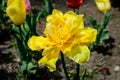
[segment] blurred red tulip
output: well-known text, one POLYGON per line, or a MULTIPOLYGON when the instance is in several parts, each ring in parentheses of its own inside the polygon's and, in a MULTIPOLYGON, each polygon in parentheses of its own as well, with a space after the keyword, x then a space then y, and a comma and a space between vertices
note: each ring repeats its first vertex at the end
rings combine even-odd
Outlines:
POLYGON ((79 8, 80 4, 83 3, 83 0, 67 0, 66 4, 71 8, 76 9, 74 8, 79 8))

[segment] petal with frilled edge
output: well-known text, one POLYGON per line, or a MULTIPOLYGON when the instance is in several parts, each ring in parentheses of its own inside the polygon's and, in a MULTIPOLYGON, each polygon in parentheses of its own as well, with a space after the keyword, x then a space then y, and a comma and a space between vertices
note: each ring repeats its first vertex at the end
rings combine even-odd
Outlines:
POLYGON ((79 25, 80 28, 84 28, 83 16, 85 15, 82 14, 78 15, 72 11, 69 11, 65 13, 64 16, 65 19, 67 24, 65 25, 69 25, 69 28, 71 25, 71 29, 70 27, 71 31, 73 30, 74 32, 74 29, 78 28, 79 25))
POLYGON ((89 45, 96 40, 97 30, 96 29, 88 28, 81 28, 83 29, 79 29, 73 34, 75 35, 71 36, 71 38, 69 40, 65 42, 61 50, 64 52, 69 51, 71 50, 73 45, 77 44, 82 45, 89 45))
POLYGON ((78 30, 77 34, 76 32, 77 36, 76 39, 80 45, 88 45, 95 41, 96 40, 97 30, 96 29, 92 29, 92 28, 87 27, 83 29, 80 29, 80 31, 78 30))
POLYGON ((49 47, 53 45, 52 42, 51 42, 46 38, 42 36, 32 36, 28 41, 28 47, 32 50, 39 50, 49 47))
POLYGON ((65 25, 62 25, 65 27, 63 27, 61 32, 62 38, 62 40, 63 38, 65 43, 68 39, 69 39, 74 35, 78 28, 84 28, 83 17, 82 13, 81 15, 78 15, 73 12, 73 11, 69 11, 65 13, 64 16, 65 21, 65 25))
POLYGON ((74 45, 71 49, 71 51, 65 52, 65 55, 70 58, 74 61, 80 64, 83 64, 88 61, 90 56, 90 52, 87 46, 80 46, 76 44, 77 45, 74 45))
POLYGON ((53 41, 57 43, 58 43, 62 44, 60 43, 61 41, 61 37, 62 27, 64 27, 64 20, 63 13, 61 11, 54 9, 52 13, 52 14, 47 17, 47 22, 46 27, 44 31, 45 36, 48 38, 49 38, 49 40, 53 41))
POLYGON ((37 62, 40 64, 42 64, 48 67, 51 72, 55 71, 56 69, 56 62, 58 59, 60 50, 58 48, 55 47, 49 48, 44 49, 43 54, 42 52, 43 58, 42 58, 37 62))

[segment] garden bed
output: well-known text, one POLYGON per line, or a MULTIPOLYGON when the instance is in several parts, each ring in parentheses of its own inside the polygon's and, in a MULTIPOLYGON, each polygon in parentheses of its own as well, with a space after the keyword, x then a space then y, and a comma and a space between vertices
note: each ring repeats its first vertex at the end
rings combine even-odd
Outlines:
MULTIPOLYGON (((109 25, 108 23, 107 30, 109 31, 110 35, 110 39, 106 40, 105 43, 102 44, 97 47, 91 52, 91 56, 90 59, 84 66, 87 68, 88 72, 92 72, 95 70, 96 72, 92 77, 87 80, 120 80, 120 21, 120 9, 119 11, 120 6, 112 6, 111 10, 112 14, 110 18, 109 25)), ((3 80, 15 80, 16 74, 19 74, 17 70, 17 67, 19 67, 19 62, 20 60, 18 56, 15 44, 15 39, 8 34, 10 33, 4 33, 4 35, 0 35, 0 56, 0 79, 3 80)), ((79 9, 79 13, 83 13, 84 15, 85 25, 93 27, 92 26, 87 18, 90 16, 91 16, 95 18, 99 21, 102 22, 104 17, 104 15, 98 11, 94 1, 92 0, 85 0, 83 4, 81 5, 79 9)), ((61 70, 61 64, 57 71, 61 71, 61 73, 59 75, 58 72, 51 73, 47 70, 45 69, 39 71, 41 72, 36 79, 32 78, 29 80, 52 80, 49 78, 53 78, 55 80, 65 80, 65 78, 64 74, 61 70)), ((58 9, 64 12, 69 11, 67 10, 72 10, 65 4, 65 0, 52 0, 52 4, 55 9, 58 9)), ((31 8, 38 10, 42 10, 42 5, 40 0, 35 0, 37 1, 32 0, 31 3, 34 6, 31 8)), ((45 19, 41 19, 40 22, 42 24, 38 24, 37 31, 41 36, 45 26, 45 19)), ((69 70, 70 70, 75 67, 75 63, 71 60, 67 62, 67 66, 69 70), (70 64, 68 64, 68 63, 72 63, 70 64)), ((82 67, 81 68, 82 70, 82 67)))

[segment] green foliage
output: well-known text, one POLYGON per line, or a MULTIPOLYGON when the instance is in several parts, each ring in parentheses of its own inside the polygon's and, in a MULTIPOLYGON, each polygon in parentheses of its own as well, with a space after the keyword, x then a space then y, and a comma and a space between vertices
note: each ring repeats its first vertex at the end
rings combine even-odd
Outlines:
POLYGON ((44 9, 45 10, 34 13, 32 13, 32 10, 26 17, 26 18, 25 22, 21 25, 19 26, 12 24, 12 29, 15 34, 14 35, 16 39, 16 43, 19 56, 21 61, 20 64, 19 72, 21 76, 17 75, 19 76, 16 76, 16 78, 17 80, 26 79, 32 76, 35 76, 35 74, 38 68, 38 65, 36 61, 38 59, 33 59, 36 58, 36 53, 38 58, 38 54, 40 54, 40 51, 39 53, 35 51, 31 51, 28 47, 27 42, 30 37, 34 35, 38 35, 36 31, 37 24, 40 19, 44 14, 45 18, 46 16, 52 13, 52 6, 50 2, 50 0, 43 0, 44 9))
MULTIPOLYGON (((79 78, 77 77, 75 73, 76 73, 74 69, 73 69, 70 71, 69 72, 70 77, 74 79, 71 80, 87 80, 92 78, 96 72, 94 69, 92 72, 87 72, 89 71, 85 68, 84 67, 83 65, 83 70, 82 70, 80 74, 79 72, 79 78)), ((82 67, 82 66, 81 65, 81 67, 82 67)))
POLYGON ((1 0, 0 3, 0 34, 5 30, 11 29, 10 28, 10 27, 8 23, 7 24, 8 20, 8 17, 5 11, 5 7, 6 9, 5 4, 5 0, 1 0))
POLYGON ((43 0, 44 11, 44 15, 47 16, 52 13, 53 8, 50 0, 43 0))
POLYGON ((5 0, 2 0, 0 3, 0 24, 4 24, 5 26, 7 19, 8 21, 8 18, 6 14, 5 9, 6 8, 5 5, 5 0))
MULTIPOLYGON (((25 80, 32 75, 36 75, 35 74, 38 68, 38 66, 37 62, 36 62, 37 58, 38 57, 40 53, 33 51, 31 51, 28 47, 27 42, 30 37, 34 35, 38 35, 36 31, 36 27, 38 22, 42 15, 47 16, 52 13, 53 8, 51 3, 50 0, 43 0, 43 2, 44 10, 40 12, 34 14, 31 12, 26 16, 26 20, 25 21, 22 25, 18 26, 13 24, 12 26, 12 30, 16 33, 14 35, 16 39, 16 43, 18 52, 20 59, 21 63, 20 61, 20 66, 19 70, 20 72, 23 77, 21 78, 20 76, 16 76, 16 78, 17 80, 21 80, 23 78, 24 78, 23 80, 25 80), (34 54, 34 58, 36 58, 36 59, 32 59, 34 54)), ((89 19, 94 28, 98 31, 96 40, 90 47, 90 49, 92 49, 96 46, 104 42, 104 40, 109 39, 109 31, 106 30, 106 27, 109 21, 111 13, 106 13, 105 16, 103 24, 100 24, 97 20, 92 17, 89 17, 89 19)), ((75 73, 75 70, 72 70, 69 72, 69 76, 67 73, 66 67, 65 65, 64 56, 61 56, 61 58, 62 60, 65 73, 68 79, 69 80, 69 77, 72 77, 73 80, 87 80, 88 78, 92 78, 95 73, 95 71, 92 72, 88 72, 87 69, 84 68, 83 72, 81 74, 79 73, 80 69, 79 65, 77 66, 76 71, 75 73)), ((6 15, 5 8, 5 0, 2 0, 1 4, 0 5, 0 26, 6 26, 7 24, 8 16, 6 15)), ((11 59, 14 57, 10 55, 9 58, 11 59)), ((78 12, 78 10, 74 10, 76 11, 77 14, 78 12)), ((1 32, 1 27, 0 30, 1 32)), ((97 66, 99 66, 98 64, 97 66)))
POLYGON ((105 39, 106 40, 109 39, 110 35, 109 37, 109 31, 106 30, 107 25, 109 22, 110 17, 111 13, 109 12, 108 11, 105 15, 103 23, 101 24, 95 19, 93 17, 89 17, 89 20, 93 26, 93 29, 94 27, 97 31, 97 36, 96 40, 90 47, 90 49, 92 49, 96 46, 103 43, 105 39))
POLYGON ((37 35, 36 29, 37 23, 43 14, 43 12, 38 12, 34 14, 31 12, 29 15, 28 14, 25 22, 25 25, 28 26, 30 31, 26 32, 29 33, 29 36, 36 35, 37 35))
MULTIPOLYGON (((42 12, 37 12, 39 13, 33 14, 32 12, 28 15, 27 16, 26 20, 22 25, 18 26, 14 25, 13 23, 12 28, 12 29, 15 33, 15 37, 17 42, 16 44, 17 44, 18 53, 21 61, 20 66, 20 71, 22 75, 24 75, 25 78, 27 78, 31 75, 34 75, 36 71, 38 66, 36 65, 39 65, 35 62, 33 62, 32 54, 30 53, 34 53, 28 48, 27 42, 29 38, 33 35, 37 35, 36 29, 37 23, 41 16, 42 16, 42 12)), ((17 78, 19 78, 18 76, 17 78)))
POLYGON ((20 69, 23 74, 25 75, 28 74, 26 75, 31 74, 35 74, 35 73, 37 69, 37 64, 34 63, 30 61, 31 62, 23 61, 21 63, 21 69, 20 69))
POLYGON ((85 67, 83 71, 80 75, 80 80, 88 80, 88 79, 93 77, 94 73, 94 71, 92 72, 88 72, 86 68, 85 67))

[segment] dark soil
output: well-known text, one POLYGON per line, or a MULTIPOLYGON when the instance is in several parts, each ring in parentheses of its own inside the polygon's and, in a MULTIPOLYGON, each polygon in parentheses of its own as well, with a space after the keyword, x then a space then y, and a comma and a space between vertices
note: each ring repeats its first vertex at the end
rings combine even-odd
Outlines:
MULTIPOLYGON (((91 56, 89 61, 83 65, 86 69, 87 67, 88 72, 91 72, 96 71, 96 72, 91 79, 90 77, 88 80, 120 80, 120 31, 120 5, 120 1, 116 0, 113 1, 117 1, 116 2, 112 2, 112 6, 111 11, 112 13, 109 24, 108 23, 107 30, 109 31, 110 35, 110 39, 105 41, 106 42, 102 44, 95 48, 95 50, 91 52, 91 56)), ((0 35, 0 73, 0 80, 15 80, 15 78, 17 73, 17 69, 16 69, 19 65, 19 61, 20 61, 18 56, 15 44, 15 39, 8 35, 10 34, 5 33, 0 35)), ((89 21, 88 18, 90 16, 96 18, 101 24, 105 16, 103 14, 99 12, 93 0, 84 0, 84 3, 80 6, 79 11, 79 13, 83 13, 84 15, 85 25, 88 26, 92 26, 89 21)), ((47 72, 49 73, 44 72, 44 70, 43 70, 41 75, 43 75, 44 76, 40 79, 40 78, 38 79, 41 80, 52 80, 47 78, 56 77, 56 79, 54 80, 65 80, 63 72, 60 73, 62 74, 55 74, 58 72, 53 73, 47 72), (47 74, 42 74, 45 73, 47 74), (50 76, 47 76, 48 75, 50 76), (62 76, 64 77, 61 77, 62 76)), ((65 4, 65 0, 51 0, 53 4, 52 4, 55 9, 58 9, 64 12, 69 11, 67 10, 72 10, 65 4)), ((42 10, 43 7, 41 6, 42 4, 40 0, 35 0, 37 1, 32 0, 31 3, 34 6, 31 8, 38 10, 42 10)), ((41 23, 42 24, 38 25, 37 30, 39 34, 42 34, 45 24, 45 19, 41 19, 41 23)), ((69 65, 67 62, 67 66, 70 70, 75 67, 75 63, 73 61, 69 61, 70 63, 69 65)), ((35 79, 31 79, 34 80, 39 80, 35 79)), ((82 70, 82 65, 81 68, 82 70)), ((60 66, 61 68, 61 65, 60 66)))

